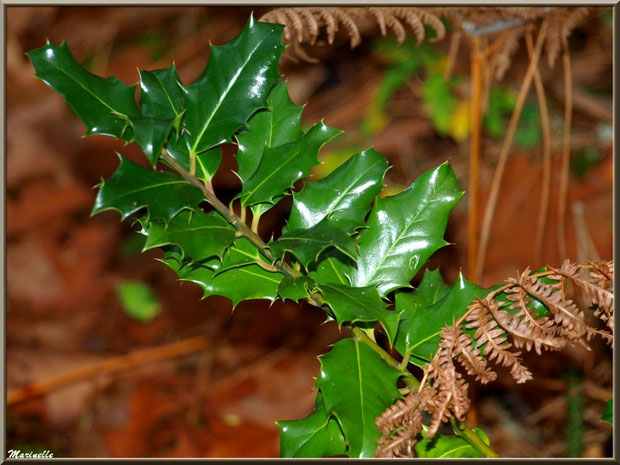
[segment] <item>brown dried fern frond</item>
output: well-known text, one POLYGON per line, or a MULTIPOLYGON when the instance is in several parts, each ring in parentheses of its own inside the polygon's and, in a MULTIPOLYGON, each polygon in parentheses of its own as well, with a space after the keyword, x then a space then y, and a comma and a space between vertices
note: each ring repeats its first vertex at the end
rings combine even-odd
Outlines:
MULTIPOLYGON (((399 43, 403 43, 407 35, 407 27, 411 30, 419 45, 425 37, 425 24, 435 31, 435 37, 429 40, 434 41, 442 40, 445 35, 445 28, 438 16, 422 8, 406 7, 288 7, 273 9, 262 16, 259 21, 278 23, 284 25, 284 40, 288 43, 315 45, 319 43, 322 34, 327 44, 333 44, 338 31, 343 29, 349 38, 351 48, 358 46, 362 40, 360 29, 360 23, 370 20, 377 24, 382 35, 386 36, 389 30, 393 32, 399 43)), ((299 51, 302 47, 298 47, 293 52, 299 51)))
POLYGON ((468 32, 476 30, 475 34, 480 34, 482 29, 489 31, 507 30, 508 34, 497 53, 497 63, 495 73, 496 79, 501 79, 510 65, 514 54, 517 50, 526 28, 541 25, 545 23, 548 30, 545 40, 545 52, 549 66, 553 68, 562 47, 575 27, 577 27, 589 13, 589 7, 480 7, 454 8, 450 7, 438 8, 438 13, 457 26, 468 32))
POLYGON ((430 397, 427 395, 421 396, 415 391, 411 391, 404 399, 400 399, 380 416, 376 421, 376 426, 382 432, 382 437, 379 441, 379 446, 376 452, 377 456, 386 458, 411 456, 412 452, 417 440, 417 436, 422 430, 422 412, 424 408, 423 402, 430 397), (391 434, 396 428, 396 433, 391 434))
POLYGON ((581 267, 566 260, 562 265, 560 269, 552 269, 556 274, 553 278, 566 280, 584 293, 585 298, 589 300, 592 305, 597 307, 594 314, 607 324, 607 325, 613 332, 613 304, 614 298, 612 286, 613 286, 613 266, 608 263, 598 264, 591 262, 592 270, 588 270, 581 267))
POLYGON ((517 27, 507 32, 507 35, 502 45, 497 53, 496 63, 495 78, 501 80, 510 66, 512 61, 512 57, 520 45, 520 42, 524 35, 526 28, 522 26, 523 27, 517 27))
POLYGON ((484 384, 495 380, 497 376, 495 372, 490 369, 486 360, 482 358, 479 350, 474 348, 472 338, 468 335, 463 333, 460 325, 456 325, 455 329, 457 336, 454 353, 457 359, 466 370, 468 374, 475 376, 477 380, 484 384))
POLYGON ((432 417, 425 438, 433 437, 441 425, 454 417, 462 420, 469 407, 468 385, 453 364, 456 357, 468 373, 484 383, 496 379, 496 374, 489 366, 490 361, 510 368, 511 375, 519 384, 532 378, 532 373, 521 363, 520 352, 510 351, 513 343, 516 348, 534 349, 540 356, 542 349, 559 350, 569 344, 584 344, 599 335, 608 344, 613 344, 613 262, 591 262, 587 265, 577 265, 566 260, 560 268, 534 274, 528 269, 514 278, 507 279, 504 285, 471 304, 459 321, 442 329, 438 349, 427 367, 419 389, 389 408, 377 420, 377 426, 383 434, 376 455, 387 457, 412 457, 414 445, 421 430, 422 413, 427 411, 432 417), (583 311, 567 296, 571 292, 583 296, 587 306, 610 328, 611 333, 587 325, 583 311), (548 315, 540 315, 531 304, 535 300, 544 305, 548 311, 548 315), (503 292, 509 302, 508 307, 496 297, 503 292), (473 337, 463 332, 463 327, 474 331, 473 337))
POLYGON ((469 407, 469 399, 467 395, 468 385, 454 365, 454 351, 458 336, 454 326, 446 326, 441 330, 439 348, 430 364, 428 378, 432 383, 432 387, 437 393, 433 403, 428 403, 425 410, 431 414, 432 418, 426 437, 432 437, 441 425, 453 416, 462 420, 469 407))
POLYGON ((532 300, 521 287, 514 287, 506 290, 507 299, 514 303, 508 308, 511 310, 518 310, 515 314, 510 315, 506 312, 501 312, 496 318, 499 324, 503 327, 510 333, 517 348, 525 347, 528 352, 533 346, 537 354, 541 355, 541 349, 546 348, 553 350, 560 350, 564 348, 566 344, 564 339, 557 336, 558 330, 554 321, 548 317, 537 317, 533 315, 530 306, 532 300))
POLYGON ((487 359, 503 366, 510 367, 510 372, 517 383, 523 383, 533 378, 531 372, 521 364, 519 356, 521 352, 511 352, 509 349, 513 346, 508 341, 507 332, 497 321, 494 316, 499 310, 500 303, 492 298, 480 299, 471 306, 466 319, 466 328, 476 330, 474 338, 478 347, 484 346, 482 351, 487 359))
POLYGON ((571 299, 566 298, 563 292, 558 292, 550 285, 543 282, 542 280, 532 277, 528 269, 517 278, 509 279, 508 283, 516 285, 522 288, 531 296, 543 304, 551 313, 554 319, 561 327, 561 334, 570 340, 578 340, 582 339, 586 331, 586 324, 584 320, 584 314, 571 299))
POLYGON ((548 64, 551 68, 555 64, 561 48, 568 38, 573 29, 579 25, 587 15, 590 9, 589 7, 578 7, 566 8, 557 8, 553 10, 546 16, 545 20, 548 25, 548 31, 545 48, 548 64))

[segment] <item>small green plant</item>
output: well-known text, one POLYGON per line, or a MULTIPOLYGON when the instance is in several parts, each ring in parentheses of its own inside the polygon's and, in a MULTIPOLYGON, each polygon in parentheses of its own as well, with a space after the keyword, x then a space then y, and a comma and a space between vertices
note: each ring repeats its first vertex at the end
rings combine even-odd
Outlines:
POLYGON ((519 383, 532 378, 507 340, 510 334, 516 347, 558 349, 596 334, 610 335, 585 324, 583 312, 565 299, 568 285, 583 292, 601 319, 613 328, 612 262, 527 272, 501 286, 485 289, 465 280, 462 275, 452 287, 444 283, 438 270, 426 272, 416 290, 409 284, 435 251, 449 244, 443 238, 449 215, 462 194, 451 166, 446 162, 418 177, 410 186, 394 196, 381 196, 388 161, 372 148, 357 153, 324 178, 293 192, 293 183, 308 176, 322 146, 342 132, 320 122, 304 130, 301 125, 302 108, 292 103, 276 69, 283 47, 282 26, 257 22, 251 18, 241 33, 228 44, 211 48, 209 63, 198 80, 185 87, 174 68, 140 72, 140 106, 134 100, 135 86, 128 86, 114 78, 100 78, 85 71, 71 55, 66 45, 48 44, 28 54, 40 78, 61 94, 86 125, 88 134, 104 134, 139 144, 152 168, 143 167, 120 155, 118 171, 101 183, 92 213, 114 210, 135 221, 145 239, 144 249, 161 248, 164 262, 183 280, 201 285, 205 295, 227 296, 234 306, 247 299, 307 301, 324 311, 339 327, 346 327, 354 337, 339 340, 320 360, 315 409, 304 420, 280 421, 282 457, 371 456, 470 457, 497 456, 483 431, 468 428, 463 421, 469 405, 466 383, 453 364, 455 358, 484 383, 496 376, 487 364, 490 360, 508 367, 519 383), (218 145, 233 142, 238 148, 236 156, 242 189, 229 205, 222 204, 211 182, 223 156, 218 145), (267 244, 258 233, 261 216, 288 195, 292 195, 292 208, 284 230, 267 244), (438 434, 440 425, 450 421, 454 434, 438 434), (421 380, 412 374, 413 365, 423 369, 421 380))
POLYGON ((161 307, 159 302, 148 285, 139 281, 121 281, 117 287, 117 296, 125 312, 131 317, 142 322, 149 322, 153 319, 160 313, 161 307))

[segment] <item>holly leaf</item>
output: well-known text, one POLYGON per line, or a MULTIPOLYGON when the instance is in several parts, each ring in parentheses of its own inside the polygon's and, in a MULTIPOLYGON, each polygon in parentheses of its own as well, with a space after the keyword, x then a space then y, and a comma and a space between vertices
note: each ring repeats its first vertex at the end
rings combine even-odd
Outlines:
POLYGON ((66 42, 58 46, 53 44, 48 41, 45 46, 31 51, 27 53, 36 71, 35 76, 40 79, 61 95, 87 127, 87 135, 96 134, 104 134, 119 138, 127 138, 126 132, 131 118, 140 117, 140 112, 134 99, 134 95, 136 86, 127 86, 115 77, 102 78, 94 75, 82 68, 69 51, 66 42))
POLYGON ((188 209, 192 209, 205 199, 199 188, 185 181, 177 175, 169 172, 161 172, 147 169, 119 155, 120 161, 119 167, 111 177, 101 183, 92 212, 93 215, 107 210, 115 210, 122 214, 122 220, 144 207, 148 208, 148 217, 150 221, 161 220, 168 224, 180 211, 188 209))
POLYGON ((411 352, 412 356, 411 362, 419 366, 423 366, 428 363, 438 348, 441 329, 446 325, 450 325, 464 314, 472 300, 476 297, 483 298, 489 291, 465 280, 461 273, 458 280, 450 289, 445 296, 432 305, 424 307, 416 306, 405 308, 401 315, 401 320, 396 340, 394 345, 400 353, 411 352))
POLYGON ((362 288, 355 288, 344 285, 332 284, 320 284, 319 288, 323 296, 325 301, 332 309, 337 322, 339 326, 347 322, 381 322, 387 334, 391 344, 394 340, 399 323, 399 314, 393 311, 387 311, 387 303, 382 300, 374 286, 370 286, 362 288))
POLYGON ((148 230, 144 250, 170 245, 177 245, 182 251, 182 258, 189 257, 194 263, 215 256, 219 258, 235 239, 235 232, 222 217, 219 213, 213 211, 206 214, 198 210, 194 212, 182 211, 166 226, 157 222, 152 222, 148 230))
POLYGON ((438 269, 432 271, 427 269, 424 273, 422 280, 417 287, 414 292, 397 292, 395 296, 395 304, 397 312, 401 312, 405 310, 409 313, 413 313, 419 308, 427 307, 435 303, 446 295, 450 289, 449 285, 445 284, 438 269))
POLYGON ((367 222, 368 229, 361 231, 358 242, 359 246, 357 268, 352 277, 353 282, 358 288, 374 284, 378 286, 379 293, 382 297, 392 290, 408 286, 410 281, 435 251, 448 244, 443 238, 449 215, 462 194, 451 166, 447 162, 420 175, 409 188, 396 195, 382 199, 378 198, 367 222))
POLYGON ((275 258, 282 257, 287 250, 298 258, 303 265, 307 268, 310 263, 317 260, 320 253, 327 248, 334 247, 354 260, 356 256, 356 250, 355 241, 347 232, 337 227, 329 218, 308 229, 303 229, 291 231, 284 233, 278 240, 270 242, 268 246, 273 253, 275 258))
MULTIPOLYGON (((190 281, 199 285, 204 290, 204 297, 215 295, 223 296, 231 299, 234 309, 242 300, 257 299, 265 299, 272 302, 276 299, 278 287, 283 276, 278 273, 268 272, 257 265, 251 264, 246 266, 234 267, 229 267, 224 271, 217 271, 202 265, 189 267, 184 267, 179 270, 179 276, 182 281, 190 281)), ((224 266, 227 267, 226 260, 223 260, 224 266)))
POLYGON ((611 400, 607 400, 602 416, 602 421, 604 421, 610 424, 613 424, 613 399, 609 399, 611 400))
POLYGON ((287 225, 287 230, 293 230, 311 228, 327 218, 347 232, 352 233, 357 227, 361 226, 373 200, 381 190, 384 175, 388 168, 388 164, 385 157, 372 149, 368 149, 355 155, 325 178, 315 182, 306 183, 301 191, 293 194, 293 205, 287 225))
POLYGON ((280 457, 285 458, 317 458, 334 456, 346 454, 346 447, 343 435, 336 419, 328 417, 326 413, 322 393, 318 391, 314 409, 312 413, 303 419, 290 421, 276 421, 280 429, 280 457))
POLYGON ((373 421, 401 395, 396 386, 397 381, 401 373, 387 365, 378 354, 365 344, 350 338, 337 341, 330 352, 320 357, 321 369, 316 385, 322 392, 327 413, 337 417, 349 448, 350 457, 374 457, 377 441, 382 436, 373 421))
POLYGON ((321 147, 342 132, 342 131, 327 126, 322 122, 315 125, 297 141, 275 147, 265 147, 262 157, 254 173, 244 184, 240 197, 243 204, 249 206, 261 203, 271 202, 276 198, 283 195, 286 189, 292 187, 294 182, 308 175, 309 168, 318 164, 318 153, 321 147))
MULTIPOLYGON (((218 170, 222 159, 222 151, 218 146, 196 155, 196 177, 206 181, 210 181, 218 170)), ((167 150, 171 157, 181 165, 186 170, 190 170, 190 157, 188 149, 183 141, 188 137, 185 133, 176 144, 168 144, 167 150)))
POLYGON ((186 109, 185 124, 189 134, 187 147, 190 153, 196 154, 231 140, 234 133, 245 124, 252 114, 258 109, 265 106, 268 93, 276 83, 279 76, 277 69, 279 58, 284 48, 282 41, 283 26, 256 21, 252 16, 240 34, 230 42, 220 46, 211 46, 209 62, 200 78, 187 87, 181 87, 184 95, 184 104, 186 109))
POLYGON ((172 120, 180 116, 183 112, 183 94, 181 90, 181 82, 174 64, 168 68, 150 71, 139 71, 140 77, 140 105, 144 116, 157 119, 172 120))
POLYGON ((274 147, 299 140, 303 134, 301 127, 301 114, 304 106, 295 106, 288 95, 286 83, 280 82, 271 91, 267 99, 267 109, 256 112, 251 118, 247 125, 247 129, 241 131, 236 138, 238 143, 238 151, 236 157, 238 164, 237 174, 242 182, 246 182, 256 170, 262 157, 265 147, 274 147))
POLYGON ((224 254, 221 260, 214 260, 208 263, 209 267, 216 271, 216 274, 234 268, 255 263, 260 260, 264 260, 264 258, 257 247, 253 245, 250 241, 243 237, 238 237, 235 241, 224 254))
POLYGON ((196 176, 200 179, 207 181, 211 180, 217 171, 221 163, 222 157, 222 150, 218 147, 199 154, 196 157, 196 176))
POLYGON ((309 290, 314 287, 314 281, 310 278, 305 276, 295 277, 291 277, 285 276, 279 284, 278 293, 281 299, 289 299, 296 302, 309 296, 309 290))
POLYGON ((355 263, 351 259, 341 252, 336 249, 332 249, 322 254, 319 258, 319 262, 313 267, 308 275, 313 278, 316 282, 323 283, 330 283, 341 284, 347 286, 351 285, 350 277, 354 270, 355 263))
POLYGON ((133 137, 131 142, 137 142, 145 155, 153 167, 155 167, 165 143, 176 121, 172 119, 164 120, 166 119, 144 118, 132 118, 133 137))
MULTIPOLYGON (((454 435, 448 435, 436 434, 434 437, 427 439, 426 438, 418 442, 414 447, 417 458, 484 458, 485 456, 474 448, 461 437, 454 435)), ((489 440, 485 433, 477 427, 474 430, 488 446, 489 440)))

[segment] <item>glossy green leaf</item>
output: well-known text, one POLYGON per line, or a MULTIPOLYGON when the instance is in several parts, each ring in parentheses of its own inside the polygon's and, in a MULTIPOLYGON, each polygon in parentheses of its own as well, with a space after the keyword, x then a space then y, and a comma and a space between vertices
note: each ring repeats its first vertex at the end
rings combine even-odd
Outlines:
POLYGON ((249 206, 261 203, 270 202, 277 197, 283 195, 286 190, 292 187, 295 181, 307 175, 310 168, 318 163, 317 155, 321 147, 342 132, 330 127, 321 122, 315 125, 297 141, 275 147, 265 147, 262 157, 254 173, 243 185, 243 190, 239 197, 242 199, 243 204, 249 206))
POLYGON ((174 64, 168 68, 151 71, 140 71, 140 105, 144 116, 157 119, 173 120, 182 114, 184 102, 180 79, 177 72, 174 64))
POLYGON ((347 322, 381 322, 386 332, 391 343, 394 340, 399 323, 399 314, 393 311, 388 311, 386 302, 382 300, 374 286, 370 286, 362 288, 355 288, 344 285, 332 284, 320 284, 319 288, 323 296, 325 301, 332 309, 337 322, 341 325, 347 322))
POLYGON ((408 314, 415 312, 419 308, 423 308, 432 305, 445 296, 450 289, 449 285, 445 284, 438 269, 432 271, 427 269, 420 283, 413 292, 397 292, 395 295, 395 305, 398 312, 406 310, 408 314))
POLYGON ((319 258, 319 262, 310 271, 309 276, 319 283, 333 283, 351 286, 351 282, 350 277, 354 271, 355 263, 351 259, 341 252, 336 249, 332 249, 322 254, 319 258))
POLYGON ((87 134, 103 134, 121 138, 125 137, 130 118, 142 116, 134 100, 135 86, 127 86, 115 77, 103 78, 94 75, 82 68, 72 55, 65 42, 58 46, 52 44, 48 41, 45 46, 27 53, 36 71, 36 76, 62 95, 65 100, 87 127, 87 134))
POLYGON ((196 262, 215 256, 221 256, 224 252, 233 242, 235 238, 235 232, 228 224, 220 214, 214 211, 205 214, 198 210, 194 212, 184 211, 180 213, 166 226, 157 222, 151 222, 144 250, 173 244, 178 246, 187 257, 196 262))
POLYGON ((293 194, 293 207, 287 225, 288 230, 305 229, 319 224, 323 219, 328 218, 342 229, 352 233, 355 228, 364 224, 364 219, 370 207, 371 203, 381 190, 384 175, 388 167, 386 158, 371 148, 352 157, 324 179, 314 182, 306 183, 301 191, 293 194))
POLYGON ((606 403, 602 416, 602 421, 604 421, 608 423, 613 424, 613 399, 609 399, 606 403))
POLYGON ((161 310, 161 305, 148 285, 139 281, 122 281, 117 288, 117 296, 125 312, 133 318, 142 322, 149 322, 159 314, 161 310))
POLYGON ((175 122, 173 119, 168 120, 149 118, 132 118, 133 140, 138 143, 146 157, 150 161, 151 165, 155 167, 165 143, 166 142, 175 122))
POLYGON ((265 106, 268 93, 276 83, 279 76, 277 69, 279 58, 284 48, 282 41, 282 25, 258 22, 251 17, 241 33, 231 41, 221 46, 211 46, 209 61, 201 77, 188 87, 182 87, 186 111, 185 124, 189 134, 188 143, 189 152, 195 154, 202 152, 222 143, 229 142, 236 131, 245 125, 250 116, 258 109, 265 106))
POLYGON ((328 248, 333 247, 355 260, 356 254, 356 247, 355 240, 346 232, 335 225, 329 218, 308 229, 303 229, 286 232, 277 240, 269 243, 268 245, 276 258, 282 257, 286 251, 291 252, 306 268, 312 262, 316 260, 321 252, 328 248))
POLYGON ((211 180, 217 171, 221 163, 222 157, 222 153, 221 148, 217 147, 197 155, 196 160, 196 176, 200 179, 207 181, 211 180))
MULTIPOLYGON (((204 290, 204 297, 215 295, 223 296, 231 299, 234 309, 242 300, 258 299, 275 300, 282 274, 269 272, 256 265, 251 264, 246 266, 236 267, 229 267, 224 271, 216 271, 205 266, 185 267, 180 270, 179 276, 182 281, 190 281, 199 285, 204 290)), ((227 266, 225 259, 223 266, 227 266)))
POLYGON ((344 437, 336 419, 327 416, 322 395, 319 390, 313 412, 303 419, 290 421, 280 421, 276 422, 280 428, 280 454, 282 458, 315 458, 328 457, 346 454, 346 447, 344 437))
POLYGON ((412 357, 411 362, 423 367, 432 358, 438 347, 441 329, 459 319, 466 311, 472 300, 476 297, 484 297, 489 291, 466 280, 459 274, 459 279, 450 289, 445 296, 432 305, 424 307, 416 306, 404 309, 401 315, 401 321, 396 339, 395 346, 399 352, 411 351, 412 357))
POLYGON ((344 339, 337 342, 330 351, 320 358, 321 370, 316 386, 322 391, 327 413, 336 415, 344 433, 351 457, 374 457, 377 441, 381 435, 374 422, 377 417, 401 395, 396 385, 400 372, 388 366, 375 351, 366 345, 353 339, 344 339))
MULTIPOLYGON (((222 159, 222 151, 218 146, 196 155, 196 176, 205 181, 210 181, 218 170, 222 159)), ((176 161, 186 170, 190 171, 190 155, 184 141, 188 138, 185 134, 179 138, 178 143, 167 144, 167 151, 172 158, 176 161)))
POLYGON ((447 162, 420 175, 410 187, 395 196, 377 200, 367 222, 368 228, 360 233, 357 269, 352 278, 355 285, 361 287, 376 284, 382 297, 394 289, 408 286, 410 281, 435 251, 448 244, 443 238, 449 215, 462 194, 451 166, 447 162))
POLYGON ((309 290, 314 287, 314 281, 310 278, 303 276, 293 278, 286 276, 281 280, 278 290, 278 295, 283 299, 289 299, 296 302, 309 296, 309 290))
MULTIPOLYGON (((417 458, 433 458, 437 459, 442 458, 484 458, 485 456, 473 447, 461 437, 454 435, 448 435, 436 434, 433 438, 420 440, 414 447, 417 458)), ((488 446, 489 444, 488 436, 478 428, 473 429, 488 446)))
POLYGON ((234 268, 250 264, 254 264, 258 261, 264 261, 266 260, 257 247, 245 238, 241 237, 235 239, 235 241, 233 245, 224 253, 222 260, 218 260, 208 263, 208 266, 218 273, 234 268))
POLYGON ((253 115, 247 125, 247 129, 240 132, 237 137, 238 151, 236 157, 238 164, 237 174, 243 183, 256 171, 262 157, 265 147, 274 147, 299 140, 303 134, 301 127, 301 113, 304 107, 294 105, 288 95, 286 83, 282 82, 277 84, 269 94, 267 101, 267 109, 259 111, 253 115))
POLYGON ((124 219, 144 207, 148 208, 149 219, 153 221, 161 219, 168 222, 181 211, 187 209, 193 209, 205 198, 199 188, 185 181, 174 173, 156 171, 144 168, 124 157, 120 156, 120 165, 113 175, 102 182, 91 214, 96 214, 106 210, 114 210, 119 211, 124 219))

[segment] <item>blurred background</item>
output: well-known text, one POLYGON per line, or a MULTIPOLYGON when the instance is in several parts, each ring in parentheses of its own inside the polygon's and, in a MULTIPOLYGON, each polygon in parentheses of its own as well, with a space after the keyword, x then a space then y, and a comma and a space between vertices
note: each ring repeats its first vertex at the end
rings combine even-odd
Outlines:
MULTIPOLYGON (((232 314, 230 301, 215 296, 201 301, 201 288, 190 283, 178 284, 175 274, 158 261, 160 251, 141 252, 140 237, 112 211, 90 218, 96 183, 116 170, 116 151, 144 164, 140 149, 103 136, 81 137, 86 130, 60 97, 38 79, 24 53, 45 43, 66 41, 75 57, 96 75, 114 75, 129 85, 138 81, 137 70, 168 67, 173 60, 185 85, 198 77, 207 60, 209 43, 223 44, 239 33, 253 9, 244 7, 8 7, 7 12, 7 157, 6 161, 7 227, 6 351, 9 404, 7 420, 8 449, 51 451, 57 457, 271 457, 279 455, 278 420, 303 418, 312 409, 315 393, 311 390, 319 367, 316 357, 342 336, 333 323, 323 324, 323 313, 302 303, 245 301, 232 314)), ((468 189, 470 50, 465 41, 451 54, 451 26, 443 40, 416 45, 410 37, 399 47, 393 35, 382 36, 376 25, 363 31, 363 43, 351 51, 346 34, 338 34, 332 46, 305 47, 316 63, 290 57, 280 65, 295 104, 308 103, 303 116, 306 126, 321 120, 346 132, 319 155, 324 163, 314 170, 315 179, 324 176, 358 150, 373 146, 391 160, 385 190, 390 195, 410 184, 422 172, 449 159, 464 190, 468 189)), ((612 351, 594 341, 590 352, 580 348, 524 358, 536 378, 519 386, 505 372, 491 385, 470 384, 473 406, 467 422, 485 429, 499 454, 510 457, 611 456, 611 425, 599 421, 606 401, 612 397, 612 351)), ((568 258, 583 262, 587 259, 612 259, 612 8, 593 7, 569 37, 574 98, 566 230, 568 258)), ((559 170, 552 169, 550 214, 542 257, 535 258, 533 248, 541 185, 541 143, 540 114, 533 85, 525 103, 502 185, 481 284, 491 286, 529 266, 559 265, 555 217, 559 170)), ((489 106, 483 122, 480 180, 481 201, 487 195, 508 121, 528 64, 527 52, 522 39, 504 76, 489 87, 489 106)), ((455 245, 443 249, 431 260, 430 269, 440 267, 445 280, 453 284, 467 257, 467 194, 451 216, 446 239, 455 245)), ((543 59, 539 67, 548 102, 553 166, 559 166, 564 110, 561 60, 551 69, 543 59)), ((241 187, 232 171, 236 166, 231 146, 213 185, 227 199, 241 187)), ((290 199, 263 217, 262 234, 282 225, 290 206, 290 199)), ((256 18, 270 9, 254 7, 256 18)))

